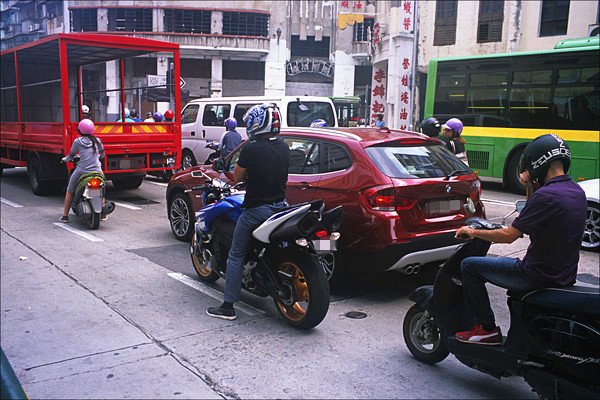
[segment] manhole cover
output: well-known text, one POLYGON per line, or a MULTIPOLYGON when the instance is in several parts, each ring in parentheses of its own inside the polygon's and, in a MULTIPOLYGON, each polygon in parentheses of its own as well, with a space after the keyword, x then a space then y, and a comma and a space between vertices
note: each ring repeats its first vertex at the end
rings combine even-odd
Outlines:
POLYGON ((133 204, 140 205, 155 204, 159 204, 159 202, 139 197, 125 197, 117 199, 120 200, 133 204))
POLYGON ((367 314, 363 312, 357 311, 350 311, 345 314, 346 317, 353 319, 362 319, 367 317, 367 314))

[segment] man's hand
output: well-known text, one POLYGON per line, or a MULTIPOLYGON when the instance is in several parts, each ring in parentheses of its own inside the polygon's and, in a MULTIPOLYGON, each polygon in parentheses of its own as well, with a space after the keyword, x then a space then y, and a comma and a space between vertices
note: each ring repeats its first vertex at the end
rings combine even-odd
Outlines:
POLYGON ((470 227, 464 226, 460 228, 459 228, 456 233, 455 236, 457 238, 466 239, 465 236, 469 239, 471 239, 474 231, 476 231, 470 227))
POLYGON ((519 179, 521 183, 522 183, 526 190, 526 194, 528 200, 533 193, 534 193, 537 188, 537 186, 532 180, 529 171, 525 171, 519 175, 519 179))

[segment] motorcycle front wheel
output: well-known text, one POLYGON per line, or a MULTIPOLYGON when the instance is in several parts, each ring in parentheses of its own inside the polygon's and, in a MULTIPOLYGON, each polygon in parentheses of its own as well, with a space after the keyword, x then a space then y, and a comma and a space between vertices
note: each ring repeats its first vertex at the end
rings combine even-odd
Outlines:
POLYGON ((403 324, 403 332, 404 340, 409 350, 416 359, 422 362, 430 364, 434 364, 443 360, 448 356, 449 352, 443 342, 441 334, 435 323, 434 319, 424 308, 417 304, 415 304, 406 312, 403 324))
POLYGON ((330 294, 328 281, 317 259, 309 254, 293 251, 288 251, 280 257, 275 270, 283 291, 279 297, 274 299, 275 305, 281 317, 289 324, 300 329, 310 329, 321 323, 328 311, 330 294))
POLYGON ((198 243, 196 234, 193 234, 190 249, 191 257, 194 268, 200 280, 210 283, 214 282, 219 279, 220 276, 212 270, 211 265, 215 260, 214 254, 207 247, 203 247, 198 243))

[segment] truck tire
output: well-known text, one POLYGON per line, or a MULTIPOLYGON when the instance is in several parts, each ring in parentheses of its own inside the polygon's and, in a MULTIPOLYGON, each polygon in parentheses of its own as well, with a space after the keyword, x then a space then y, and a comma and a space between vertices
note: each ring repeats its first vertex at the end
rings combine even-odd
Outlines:
POLYGON ((42 179, 42 164, 39 158, 35 154, 29 158, 27 169, 30 185, 34 194, 39 196, 43 196, 47 195, 50 191, 52 181, 47 181, 42 179))
POLYGON ((116 190, 126 190, 135 189, 139 187, 142 183, 144 176, 136 176, 132 177, 118 179, 113 179, 112 182, 116 190))
POLYGON ((521 150, 516 151, 508 161, 508 166, 506 172, 504 181, 506 186, 511 190, 518 194, 525 195, 525 190, 524 186, 520 183, 519 176, 519 165, 521 156, 523 152, 523 149, 519 149, 521 150))

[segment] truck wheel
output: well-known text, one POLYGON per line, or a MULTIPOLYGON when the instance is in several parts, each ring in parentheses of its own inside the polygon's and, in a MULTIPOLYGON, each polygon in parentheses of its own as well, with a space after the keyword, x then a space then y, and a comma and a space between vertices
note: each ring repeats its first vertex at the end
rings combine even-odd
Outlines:
POLYGON ((181 170, 187 169, 197 165, 197 164, 196 160, 194 156, 189 150, 185 150, 182 154, 181 165, 181 170))
POLYGON ((37 156, 32 156, 29 160, 27 170, 31 188, 34 194, 39 196, 43 196, 48 194, 50 187, 50 182, 42 180, 42 174, 41 176, 42 166, 40 161, 37 156))
POLYGON ((139 187, 142 183, 144 176, 133 176, 135 177, 131 177, 120 179, 114 179, 112 180, 114 187, 118 190, 124 190, 135 189, 139 187))
POLYGON ((508 167, 506 171, 506 175, 504 180, 505 184, 508 188, 516 193, 521 195, 525 194, 525 190, 524 186, 520 183, 519 176, 520 175, 519 168, 520 159, 524 149, 520 149, 512 156, 508 162, 508 167))

